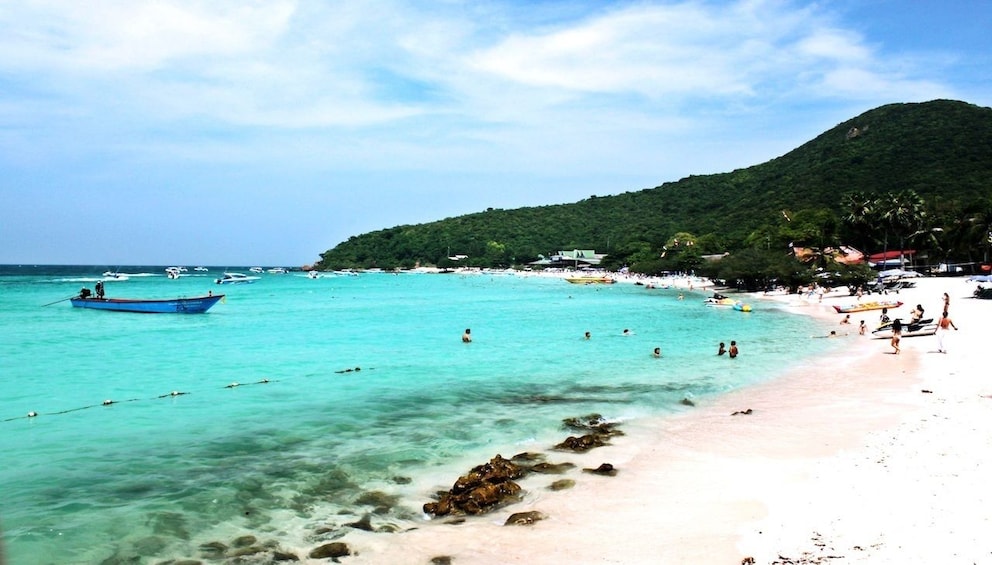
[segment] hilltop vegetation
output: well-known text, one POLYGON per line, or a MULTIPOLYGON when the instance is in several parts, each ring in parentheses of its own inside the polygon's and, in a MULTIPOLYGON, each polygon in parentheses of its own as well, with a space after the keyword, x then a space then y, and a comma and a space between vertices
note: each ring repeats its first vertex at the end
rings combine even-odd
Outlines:
POLYGON ((611 196, 591 197, 576 203, 505 210, 497 209, 416 225, 405 225, 354 236, 322 254, 318 269, 365 268, 411 268, 418 265, 447 266, 449 254, 468 255, 461 264, 484 267, 519 266, 560 249, 593 249, 610 254, 608 266, 628 265, 632 270, 650 273, 668 269, 682 270, 699 266, 701 254, 766 250, 785 255, 790 244, 821 249, 843 243, 855 245, 869 253, 911 245, 927 251, 933 260, 987 261, 992 215, 992 109, 956 101, 938 100, 925 103, 884 105, 840 124, 785 155, 762 164, 722 174, 692 176, 653 188, 611 196), (684 245, 674 247, 676 238, 684 245))

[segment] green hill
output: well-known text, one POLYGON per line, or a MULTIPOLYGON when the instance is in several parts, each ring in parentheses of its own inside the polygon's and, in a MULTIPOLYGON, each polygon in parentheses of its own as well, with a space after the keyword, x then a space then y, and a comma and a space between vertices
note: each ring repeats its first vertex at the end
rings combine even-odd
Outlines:
MULTIPOLYGON (((721 174, 692 176, 650 189, 582 200, 577 203, 506 210, 494 209, 424 224, 399 226, 355 236, 322 254, 317 269, 390 268, 445 264, 449 255, 464 254, 468 265, 495 267, 525 263, 557 250, 578 248, 610 253, 616 265, 641 255, 657 257, 678 233, 695 243, 699 253, 731 252, 751 247, 786 247, 789 243, 824 246, 866 237, 844 222, 846 199, 855 192, 875 197, 911 190, 922 199, 930 228, 941 227, 944 241, 940 254, 973 260, 983 244, 973 224, 989 221, 992 198, 992 109, 956 101, 938 100, 914 104, 893 104, 879 107, 838 125, 783 156, 755 166, 721 174)), ((857 241, 865 247, 882 246, 881 241, 857 241)))

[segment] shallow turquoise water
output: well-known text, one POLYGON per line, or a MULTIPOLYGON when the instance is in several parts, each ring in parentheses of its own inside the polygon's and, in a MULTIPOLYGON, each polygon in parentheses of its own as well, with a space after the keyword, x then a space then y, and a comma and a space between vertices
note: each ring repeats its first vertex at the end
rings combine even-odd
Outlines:
POLYGON ((363 491, 380 490, 402 497, 387 518, 399 524, 421 520, 420 505, 428 500, 416 478, 443 470, 454 480, 466 465, 561 440, 560 420, 597 411, 610 418, 636 418, 681 410, 683 397, 716 394, 773 377, 832 344, 809 339, 811 321, 760 304, 749 314, 703 306, 701 292, 678 301, 676 292, 631 285, 575 286, 556 279, 499 275, 368 274, 310 279, 300 274, 265 275, 253 285, 219 286, 212 283, 221 271, 169 281, 160 267, 120 268, 140 276, 106 284, 108 297, 169 297, 224 292, 227 298, 205 315, 144 315, 75 309, 60 300, 95 282, 103 268, 0 267, 0 359, 4 360, 0 385, 0 514, 10 563, 90 563, 134 557, 150 563, 173 557, 196 557, 199 543, 262 531, 292 544, 302 543, 317 525, 358 518, 368 510, 355 500, 363 491), (738 340, 743 354, 735 361, 714 355, 718 341, 738 340), (459 341, 465 327, 472 328, 473 344, 459 341), (651 358, 653 347, 662 347, 662 359, 651 358))

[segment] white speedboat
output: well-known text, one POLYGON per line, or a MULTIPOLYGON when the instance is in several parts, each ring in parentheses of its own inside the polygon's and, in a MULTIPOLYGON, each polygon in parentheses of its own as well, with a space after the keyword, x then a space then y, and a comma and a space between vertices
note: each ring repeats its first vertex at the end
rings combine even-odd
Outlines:
POLYGON ((265 270, 262 269, 262 267, 251 267, 249 270, 250 272, 255 273, 261 273, 265 270))
POLYGON ((284 274, 288 273, 288 269, 280 267, 274 267, 276 268, 271 268, 266 271, 267 273, 274 274, 284 274))
POLYGON ((320 277, 320 273, 316 270, 309 270, 307 274, 308 278, 313 279, 321 278, 320 277))
POLYGON ((169 279, 178 279, 181 275, 182 270, 178 267, 167 267, 165 271, 169 279))
POLYGON ((225 272, 222 277, 215 280, 216 284, 250 284, 261 277, 246 275, 242 273, 230 272, 225 272))
POLYGON ((128 275, 118 272, 108 271, 104 272, 102 276, 105 281, 125 281, 129 279, 128 275))

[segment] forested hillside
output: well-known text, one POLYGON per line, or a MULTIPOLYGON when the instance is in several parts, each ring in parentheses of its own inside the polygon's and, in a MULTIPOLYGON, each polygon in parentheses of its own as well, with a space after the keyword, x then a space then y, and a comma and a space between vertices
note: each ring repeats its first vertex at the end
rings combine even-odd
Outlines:
POLYGON ((981 253, 992 210, 992 109, 956 101, 938 100, 925 103, 884 105, 840 124, 785 155, 762 164, 722 174, 689 177, 646 190, 586 199, 576 203, 509 210, 496 209, 417 225, 406 225, 355 236, 322 254, 317 269, 413 267, 419 265, 445 265, 450 254, 468 255, 463 264, 490 267, 517 266, 558 250, 578 248, 610 253, 614 265, 640 263, 643 271, 656 270, 664 265, 646 258, 660 258, 675 237, 693 242, 697 253, 722 253, 757 247, 786 249, 789 243, 822 247, 845 242, 867 247, 891 246, 891 239, 927 230, 942 237, 931 242, 944 256, 981 253), (910 195, 920 203, 909 223, 892 232, 863 225, 872 215, 854 210, 859 199, 882 198, 892 194, 910 195))

